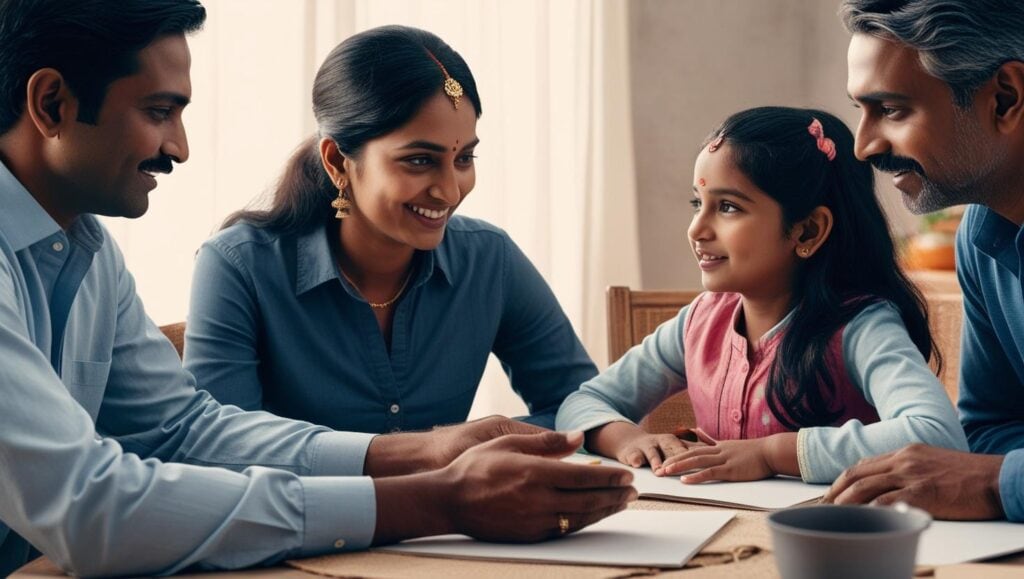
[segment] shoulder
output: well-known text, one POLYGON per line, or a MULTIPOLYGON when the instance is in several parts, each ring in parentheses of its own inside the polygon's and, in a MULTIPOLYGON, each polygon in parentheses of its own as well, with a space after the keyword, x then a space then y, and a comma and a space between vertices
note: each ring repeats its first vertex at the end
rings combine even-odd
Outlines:
POLYGON ((902 328, 904 333, 907 332, 899 309, 893 302, 883 299, 872 299, 868 298, 860 311, 853 316, 841 330, 845 342, 861 336, 870 336, 878 332, 892 333, 902 328))
POLYGON ((203 248, 215 251, 234 261, 240 260, 249 263, 280 253, 282 245, 286 242, 287 237, 275 231, 245 222, 241 222, 232 225, 216 233, 203 244, 203 248))
POLYGON ((495 243, 501 244, 510 239, 507 233, 502 229, 490 223, 480 219, 457 215, 449 220, 446 231, 446 239, 466 243, 478 243, 482 244, 495 243))

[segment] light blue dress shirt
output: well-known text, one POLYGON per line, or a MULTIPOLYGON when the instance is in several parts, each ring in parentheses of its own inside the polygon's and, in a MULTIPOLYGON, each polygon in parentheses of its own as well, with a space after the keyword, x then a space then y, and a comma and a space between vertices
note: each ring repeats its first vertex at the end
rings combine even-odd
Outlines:
POLYGON ((1007 518, 1012 521, 1024 521, 1024 293, 1021 280, 1024 257, 1024 230, 984 206, 969 206, 957 233, 957 271, 964 298, 964 306, 958 407, 972 452, 1006 455, 999 477, 999 492, 1007 518))
POLYGON ((448 223, 443 241, 435 250, 416 252, 412 281, 395 306, 390 351, 385 342, 374 313, 362 296, 340 275, 328 237, 337 235, 337 221, 300 235, 283 234, 246 223, 234 224, 205 243, 197 258, 186 335, 185 366, 219 401, 350 431, 379 433, 400 430, 418 430, 466 420, 490 352, 499 357, 514 389, 530 409, 529 422, 553 429, 555 413, 565 396, 598 373, 546 282, 504 231, 479 220, 454 215, 448 223))
MULTIPOLYGON (((881 421, 870 425, 852 419, 839 427, 809 427, 798 430, 798 462, 803 481, 810 483, 830 483, 844 470, 862 458, 882 454, 916 442, 962 450, 967 450, 967 442, 953 407, 942 386, 910 338, 895 305, 885 302, 866 306, 843 329, 843 359, 851 382, 860 389, 868 403, 875 407, 881 421)), ((557 429, 586 431, 614 421, 638 421, 665 399, 686 387, 683 338, 688 307, 684 307, 676 317, 664 323, 598 377, 584 384, 564 402, 557 416, 557 429)), ((765 335, 770 336, 784 329, 789 320, 789 315, 765 335)))
POLYGON ((227 568, 274 562, 278 559, 367 547, 375 529, 375 495, 372 480, 361 476, 369 435, 336 433, 324 428, 218 404, 206 392, 196 392, 193 376, 184 371, 174 349, 146 315, 119 250, 94 217, 85 214, 64 232, 5 167, 0 165, 0 464, 0 576, 26 562, 29 543, 66 570, 81 575, 150 574, 171 573, 192 565, 227 568))

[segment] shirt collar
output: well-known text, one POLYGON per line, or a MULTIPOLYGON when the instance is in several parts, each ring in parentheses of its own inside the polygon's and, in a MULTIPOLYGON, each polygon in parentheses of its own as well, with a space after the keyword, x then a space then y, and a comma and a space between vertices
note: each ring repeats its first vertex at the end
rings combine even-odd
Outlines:
POLYGON ((1017 248, 1022 242, 1021 234, 1023 230, 1018 226, 987 207, 979 206, 978 209, 982 212, 980 225, 976 230, 971 241, 977 249, 1011 271, 1017 272, 1019 264, 1019 257, 1017 248))
MULTIPOLYGON (((327 223, 297 237, 296 248, 296 270, 295 291, 298 296, 331 280, 340 280, 340 275, 328 241, 327 223)), ((445 280, 451 285, 451 272, 450 259, 445 252, 437 249, 425 252, 417 252, 420 256, 420 265, 418 274, 411 287, 417 287, 429 280, 435 270, 440 272, 445 280)))
POLYGON ((13 251, 17 252, 61 231, 60 227, 1 161, 0 164, 0 205, 3 209, 0 213, 0 231, 7 239, 13 251))

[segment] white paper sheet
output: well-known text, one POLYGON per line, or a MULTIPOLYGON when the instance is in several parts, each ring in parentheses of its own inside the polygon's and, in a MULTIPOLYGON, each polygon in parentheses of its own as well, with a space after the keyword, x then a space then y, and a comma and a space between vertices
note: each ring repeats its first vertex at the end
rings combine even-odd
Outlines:
POLYGON ((924 531, 918 546, 917 564, 933 566, 954 564, 985 559, 1024 550, 1024 524, 1001 521, 955 522, 949 521, 933 521, 930 527, 924 531))
POLYGON ((595 456, 573 455, 565 460, 580 463, 589 463, 600 460, 602 465, 615 466, 630 469, 634 475, 634 485, 642 498, 648 498, 752 510, 776 510, 820 499, 829 486, 807 484, 796 478, 778 477, 758 481, 738 482, 719 482, 689 485, 682 483, 679 476, 656 477, 649 467, 632 468, 612 460, 595 456))
POLYGON ((631 566, 673 568, 680 568, 709 541, 736 513, 724 510, 698 512, 627 510, 611 516, 580 531, 555 540, 532 544, 502 544, 479 542, 462 535, 450 535, 412 540, 395 546, 383 547, 378 550, 424 555, 449 557, 615 566, 631 566))

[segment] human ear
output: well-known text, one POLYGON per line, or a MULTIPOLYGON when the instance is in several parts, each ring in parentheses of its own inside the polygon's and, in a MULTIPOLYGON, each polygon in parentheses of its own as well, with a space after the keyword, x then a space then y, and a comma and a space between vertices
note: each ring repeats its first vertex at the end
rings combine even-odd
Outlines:
POLYGON ((798 256, 805 259, 812 257, 829 237, 833 224, 833 216, 831 210, 824 206, 818 206, 811 212, 809 216, 794 226, 792 237, 796 240, 797 244, 795 249, 798 256))
POLYGON ((332 138, 324 137, 319 142, 319 149, 321 161, 324 168, 331 180, 338 189, 342 189, 346 186, 348 179, 347 171, 345 166, 346 158, 339 149, 336 142, 332 138))
POLYGON ((994 115, 997 128, 1000 132, 1007 133, 1019 130, 1024 122, 1024 63, 1017 61, 1009 61, 1000 66, 993 77, 994 85, 994 115))
POLYGON ((65 123, 69 122, 76 117, 73 110, 77 104, 60 72, 52 68, 44 68, 37 71, 29 78, 26 88, 26 110, 33 125, 40 134, 47 138, 58 137, 65 123))

